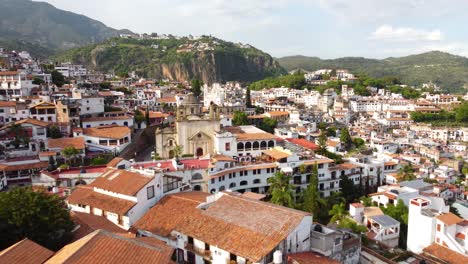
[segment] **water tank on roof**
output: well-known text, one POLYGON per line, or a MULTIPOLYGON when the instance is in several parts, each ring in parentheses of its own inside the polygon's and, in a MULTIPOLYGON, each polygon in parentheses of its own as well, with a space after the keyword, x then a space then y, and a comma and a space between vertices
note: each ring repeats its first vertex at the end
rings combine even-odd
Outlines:
POLYGON ((283 255, 281 251, 280 250, 276 250, 273 255, 273 263, 276 264, 282 264, 283 262, 283 255))

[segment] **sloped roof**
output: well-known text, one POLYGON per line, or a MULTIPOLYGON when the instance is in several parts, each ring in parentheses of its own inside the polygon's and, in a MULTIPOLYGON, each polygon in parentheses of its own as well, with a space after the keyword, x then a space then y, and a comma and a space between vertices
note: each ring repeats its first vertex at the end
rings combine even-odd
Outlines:
POLYGON ((115 213, 122 215, 125 215, 130 209, 136 205, 136 203, 128 200, 117 198, 112 196, 106 195, 93 191, 93 189, 86 186, 78 186, 67 199, 68 204, 75 204, 88 205, 92 207, 115 213))
POLYGON ((154 178, 154 176, 146 176, 136 172, 131 172, 126 170, 122 170, 109 168, 99 177, 98 177, 90 184, 87 186, 98 188, 117 193, 132 196, 136 195, 140 190, 154 178))
POLYGON ((120 139, 124 137, 129 134, 131 132, 129 128, 124 126, 100 126, 102 127, 87 128, 83 129, 83 133, 88 136, 104 138, 116 139, 120 139))
POLYGON ((165 197, 146 213, 133 227, 141 230, 145 230, 161 236, 168 237, 173 230, 177 231, 218 247, 222 249, 255 262, 271 252, 301 222, 303 218, 311 214, 262 202, 226 194, 207 206, 204 210, 197 208, 202 202, 180 194, 173 194, 165 197))
POLYGON ((98 230, 66 246, 59 251, 45 263, 84 263, 82 264, 94 263, 172 263, 171 258, 173 249, 164 243, 152 238, 128 238, 114 234, 110 232, 102 230, 98 230))
POLYGON ((75 137, 71 138, 65 138, 49 139, 47 143, 48 148, 54 149, 56 148, 60 149, 64 149, 66 147, 73 147, 78 150, 86 149, 85 148, 85 142, 83 137, 75 137))
POLYGON ((18 242, 4 250, 0 252, 0 263, 14 263, 29 264, 42 263, 52 256, 54 252, 26 238, 18 242))

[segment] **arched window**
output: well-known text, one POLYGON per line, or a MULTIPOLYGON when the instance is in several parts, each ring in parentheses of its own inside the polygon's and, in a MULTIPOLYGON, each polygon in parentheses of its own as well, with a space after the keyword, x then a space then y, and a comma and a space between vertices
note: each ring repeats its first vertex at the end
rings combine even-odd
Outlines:
POLYGON ((82 185, 86 185, 86 182, 82 179, 80 179, 76 181, 75 186, 82 185))
POLYGON ((236 183, 230 183, 229 188, 232 188, 236 187, 236 183))
POLYGON ((273 148, 274 146, 274 142, 275 141, 271 140, 268 142, 268 146, 269 148, 273 148))
POLYGON ((195 185, 193 189, 195 191, 201 191, 201 186, 199 185, 195 185))
POLYGON ((245 181, 241 181, 240 184, 242 186, 249 184, 248 183, 248 182, 244 180, 245 181))
POLYGON ((266 141, 262 141, 260 145, 261 150, 262 149, 266 149, 267 147, 267 142, 266 141))
POLYGON ((255 141, 253 144, 253 150, 258 150, 259 148, 259 144, 260 146, 259 142, 255 141))
POLYGON ((245 145, 245 149, 246 151, 250 151, 252 147, 252 146, 251 142, 246 142, 245 145))
POLYGON ((229 167, 229 163, 225 163, 224 166, 225 170, 226 169, 229 167))
POLYGON ((192 175, 192 180, 202 180, 203 178, 203 177, 200 173, 196 173, 192 175))
POLYGON ((217 191, 215 189, 211 189, 210 192, 212 194, 213 194, 217 191))
POLYGON ((197 148, 196 152, 196 156, 198 157, 203 156, 203 149, 201 148, 197 148))
POLYGON ((224 191, 225 190, 225 186, 221 186, 219 189, 219 191, 224 191))
POLYGON ((260 184, 261 180, 260 182, 260 179, 254 179, 253 182, 255 184, 260 184))
POLYGON ((128 127, 128 122, 126 120, 124 123, 125 124, 123 125, 128 127))
POLYGON ((237 149, 241 151, 244 151, 244 143, 240 142, 237 144, 237 149))

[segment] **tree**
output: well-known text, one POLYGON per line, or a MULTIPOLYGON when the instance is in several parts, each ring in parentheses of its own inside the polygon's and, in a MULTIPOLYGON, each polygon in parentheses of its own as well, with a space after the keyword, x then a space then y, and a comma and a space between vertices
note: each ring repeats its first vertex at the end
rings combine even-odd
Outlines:
POLYGON ((328 138, 329 137, 336 137, 337 133, 336 132, 336 127, 332 126, 328 127, 326 130, 328 138))
POLYGON ((246 108, 251 108, 253 107, 251 99, 251 91, 249 87, 247 87, 246 92, 246 100, 245 98, 246 104, 246 108))
POLYGON ((291 176, 289 176, 280 171, 275 173, 274 177, 268 178, 268 182, 270 186, 268 191, 271 197, 270 202, 275 204, 292 208, 294 205, 293 188, 290 182, 291 180, 291 176))
POLYGON ((63 136, 60 130, 57 126, 54 125, 49 128, 48 129, 48 137, 55 139, 60 138, 63 136))
POLYGON ((388 215, 396 220, 400 222, 400 228, 399 247, 403 249, 406 249, 406 245, 408 226, 408 215, 409 211, 407 206, 404 204, 403 200, 399 199, 396 206, 395 205, 391 203, 387 204, 387 207, 380 207, 384 214, 388 215))
POLYGON ((35 77, 34 76, 32 83, 32 84, 37 85, 41 85, 45 83, 45 81, 39 78, 35 77))
MULTIPOLYGON (((65 158, 66 162, 69 162, 74 160, 79 153, 79 152, 75 147, 71 146, 66 146, 62 151, 62 156, 65 158)), ((72 164, 67 164, 70 165, 72 164)))
POLYGON ((400 168, 398 173, 397 174, 399 178, 400 181, 408 181, 415 180, 416 178, 415 174, 414 176, 414 171, 411 165, 407 164, 400 168))
POLYGON ((340 132, 340 142, 342 142, 347 150, 351 147, 352 142, 352 138, 351 137, 348 129, 346 128, 342 128, 340 132))
POLYGON ((96 157, 91 160, 91 165, 94 166, 107 164, 107 160, 104 157, 100 156, 98 157, 96 157))
POLYGON ((318 152, 319 154, 324 155, 328 152, 327 147, 327 138, 326 134, 324 130, 322 130, 320 135, 319 136, 318 140, 319 148, 318 152))
POLYGON ((143 123, 146 119, 144 115, 142 114, 140 110, 136 110, 135 113, 134 117, 135 121, 138 125, 142 125, 140 124, 143 123))
POLYGON ((377 169, 377 173, 376 171, 377 175, 377 187, 381 185, 381 169, 379 166, 377 169))
POLYGON ((359 193, 357 191, 353 181, 350 179, 345 175, 341 175, 340 178, 340 186, 343 197, 348 205, 350 203, 352 202, 357 198, 359 197, 359 193))
POLYGON ((51 72, 52 82, 58 87, 62 87, 65 83, 65 77, 59 72, 55 70, 51 72))
POLYGON ((145 116, 145 122, 147 127, 150 126, 150 118, 149 111, 149 107, 146 107, 145 116))
POLYGON ((246 113, 241 111, 235 111, 233 117, 232 121, 234 126, 248 125, 248 117, 246 113))
POLYGON ((0 237, 0 249, 3 249, 17 242, 26 237, 52 250, 57 250, 62 246, 69 242, 72 236, 71 232, 74 227, 74 224, 71 219, 65 203, 60 197, 40 191, 34 191, 30 188, 15 188, 7 192, 0 192, 0 231, 2 235, 0 237))
POLYGON ((310 176, 310 182, 307 188, 304 192, 303 197, 304 200, 302 209, 307 212, 309 212, 315 215, 318 213, 320 194, 319 196, 318 186, 319 182, 318 181, 318 165, 314 163, 312 170, 312 172, 310 176))
POLYGON ((24 146, 29 144, 30 139, 27 133, 24 129, 20 124, 12 124, 9 129, 10 133, 14 135, 14 140, 11 142, 10 143, 16 147, 14 148, 18 148, 22 145, 24 146))
POLYGON ((360 234, 367 232, 367 228, 363 225, 361 225, 357 224, 354 220, 347 217, 346 217, 339 221, 338 226, 338 227, 352 230, 353 233, 360 234))
POLYGON ((56 163, 54 158, 53 156, 49 156, 49 161, 48 170, 49 172, 52 171, 56 170, 57 166, 56 168, 56 163))
POLYGON ((201 81, 197 79, 193 79, 191 82, 191 89, 193 94, 197 97, 201 95, 202 91, 201 89, 202 83, 201 81))
POLYGON ((176 144, 174 148, 173 149, 174 156, 176 159, 180 158, 182 154, 183 148, 181 145, 176 144))
POLYGON ((360 198, 360 199, 362 203, 365 207, 369 207, 372 206, 372 199, 373 198, 364 196, 360 198))
POLYGON ((274 129, 276 128, 278 123, 277 120, 267 117, 265 117, 262 121, 259 126, 259 128, 269 133, 274 133, 274 129))
POLYGON ((343 203, 339 203, 341 204, 334 204, 332 208, 329 212, 330 215, 332 216, 330 220, 330 223, 337 223, 339 222, 348 216, 348 212, 345 209, 345 204, 343 203))

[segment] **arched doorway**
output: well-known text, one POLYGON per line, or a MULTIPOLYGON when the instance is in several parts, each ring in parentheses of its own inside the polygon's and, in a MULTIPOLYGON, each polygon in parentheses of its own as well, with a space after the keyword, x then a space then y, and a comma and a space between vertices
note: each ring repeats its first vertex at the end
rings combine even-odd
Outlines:
POLYGON ((203 149, 201 148, 197 148, 196 152, 196 156, 198 157, 203 156, 203 149))
POLYGON ((84 185, 86 185, 86 182, 82 179, 80 179, 76 181, 75 186, 84 185))
POLYGON ((201 186, 199 185, 195 185, 193 189, 195 191, 201 191, 201 186))
POLYGON ((174 150, 170 150, 169 153, 169 157, 170 159, 174 158, 175 154, 174 150))

